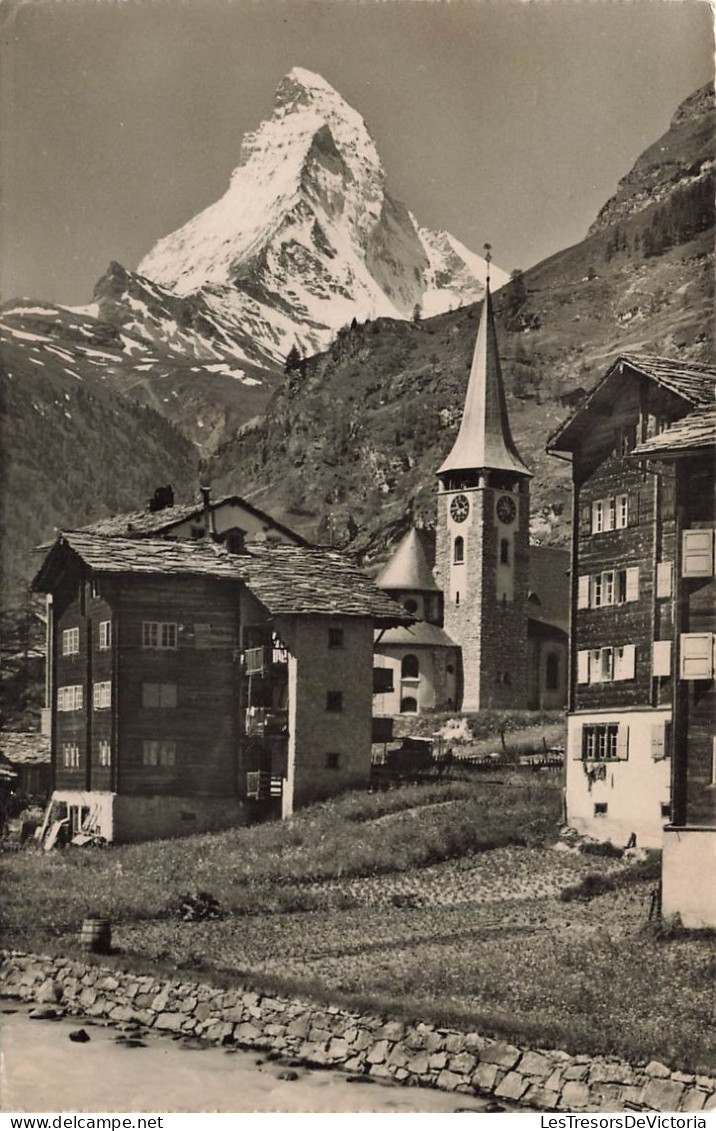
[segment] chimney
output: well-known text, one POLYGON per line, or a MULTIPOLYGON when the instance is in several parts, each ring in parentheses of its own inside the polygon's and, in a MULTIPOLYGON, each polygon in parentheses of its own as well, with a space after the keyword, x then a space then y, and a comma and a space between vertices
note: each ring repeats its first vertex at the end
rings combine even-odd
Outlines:
POLYGON ((203 513, 205 532, 205 537, 214 539, 216 532, 213 512, 211 508, 211 490, 210 486, 201 486, 200 490, 203 506, 203 513))

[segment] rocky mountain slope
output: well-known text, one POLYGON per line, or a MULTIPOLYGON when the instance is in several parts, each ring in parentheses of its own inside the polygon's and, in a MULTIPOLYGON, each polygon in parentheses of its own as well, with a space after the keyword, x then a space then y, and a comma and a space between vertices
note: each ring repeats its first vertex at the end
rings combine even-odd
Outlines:
MULTIPOLYGON (((567 466, 543 452, 547 436, 619 352, 641 350, 695 360, 711 360, 713 336, 713 89, 691 97, 680 107, 667 134, 636 163, 583 242, 546 260, 506 286, 494 300, 513 431, 520 451, 533 470, 533 538, 566 544, 570 494, 567 466)), ((330 351, 310 360, 304 374, 291 373, 272 401, 263 421, 221 449, 210 464, 218 486, 236 483, 310 537, 347 544, 370 559, 380 559, 411 522, 430 527, 434 521, 434 473, 452 443, 458 425, 476 333, 478 308, 473 307, 414 324, 383 319, 341 332, 330 351)))
POLYGON ((144 503, 158 484, 172 481, 180 492, 195 491, 198 457, 197 448, 162 415, 121 394, 105 377, 106 367, 122 368, 114 329, 44 304, 33 305, 9 304, 0 311, 1 352, 0 357, 0 456, 2 489, 0 493, 0 579, 3 609, 22 601, 27 582, 34 571, 32 548, 44 539, 52 539, 54 528, 144 503))
MULTIPOLYGON (((445 232, 431 232, 420 228, 408 209, 389 193, 381 160, 363 120, 322 77, 296 67, 279 83, 272 117, 243 139, 240 161, 225 195, 178 230, 160 240, 139 265, 138 272, 180 296, 196 296, 229 324, 239 323, 267 363, 283 362, 293 345, 305 356, 326 348, 336 331, 349 322, 384 316, 410 318, 417 306, 426 317, 482 297, 486 263, 445 232)), ((493 286, 507 281, 506 273, 493 268, 493 286)))

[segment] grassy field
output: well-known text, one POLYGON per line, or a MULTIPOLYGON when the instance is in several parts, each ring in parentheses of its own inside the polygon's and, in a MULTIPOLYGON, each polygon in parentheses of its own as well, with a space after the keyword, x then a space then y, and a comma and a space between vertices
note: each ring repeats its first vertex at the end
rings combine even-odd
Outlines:
POLYGON ((240 982, 273 991, 292 991, 449 1024, 458 1023, 541 1047, 563 1047, 572 1052, 614 1053, 638 1061, 656 1058, 691 1071, 707 1071, 716 1057, 708 1039, 713 1008, 714 940, 680 934, 662 935, 648 924, 648 912, 659 861, 630 867, 624 860, 555 851, 561 792, 555 775, 510 772, 486 779, 446 781, 399 787, 381 793, 353 793, 300 812, 291 821, 180 840, 101 850, 68 850, 44 856, 31 851, 7 854, 0 861, 4 939, 10 943, 71 953, 76 949, 76 932, 86 914, 111 917, 118 963, 240 982), (205 891, 218 900, 217 918, 184 922, 182 896, 205 891))

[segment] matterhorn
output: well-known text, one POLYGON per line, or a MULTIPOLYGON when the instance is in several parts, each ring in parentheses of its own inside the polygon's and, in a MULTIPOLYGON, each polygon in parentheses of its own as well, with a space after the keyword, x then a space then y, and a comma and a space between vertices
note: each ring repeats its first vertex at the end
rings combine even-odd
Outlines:
MULTIPOLYGON (((223 197, 172 233, 162 238, 139 264, 138 274, 161 290, 200 305, 210 324, 231 329, 232 339, 251 343, 251 361, 280 364, 294 345, 304 356, 324 350, 344 324, 380 317, 409 318, 418 310, 427 317, 480 299, 484 291, 486 263, 448 233, 423 230, 406 207, 389 194, 382 162, 363 119, 321 76, 296 67, 278 84, 272 116, 242 140, 239 164, 223 197)), ((509 277, 492 264, 493 290, 509 277)))

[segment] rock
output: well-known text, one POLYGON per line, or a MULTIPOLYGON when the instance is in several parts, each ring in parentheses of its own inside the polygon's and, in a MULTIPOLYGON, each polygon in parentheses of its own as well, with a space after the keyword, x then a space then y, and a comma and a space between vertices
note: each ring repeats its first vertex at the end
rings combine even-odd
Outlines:
POLYGON ((449 1067, 451 1071, 465 1075, 471 1074, 474 1070, 477 1062, 475 1057, 466 1052, 462 1052, 457 1055, 452 1057, 449 1062, 449 1067))
POLYGON ((276 1078, 279 1080, 288 1081, 294 1081, 299 1079, 299 1073, 291 1069, 283 1069, 276 1074, 276 1078))
POLYGON ((206 1041, 201 1038, 195 1037, 189 1037, 183 1039, 180 1044, 180 1048, 187 1050, 194 1051, 204 1050, 210 1046, 210 1042, 206 1041))
POLYGON ((519 1069, 522 1074, 533 1076, 538 1076, 546 1078, 550 1075, 553 1066, 551 1061, 548 1057, 532 1051, 528 1051, 524 1053, 519 1064, 519 1069))
POLYGON ((141 1039, 137 1037, 130 1037, 125 1039, 123 1043, 125 1048, 143 1048, 147 1047, 146 1042, 141 1039))
POLYGON ((507 1111, 503 1106, 495 1102, 491 1102, 486 1104, 482 1110, 486 1113, 501 1113, 507 1111))
POLYGON ((184 1015, 180 1013, 160 1013, 155 1022, 155 1028, 175 1032, 180 1030, 186 1019, 184 1015))
POLYGON ((81 1029, 70 1031, 69 1036, 69 1040, 76 1043, 85 1043, 89 1042, 91 1038, 84 1028, 81 1029))
POLYGON ((479 1063, 472 1079, 473 1087, 482 1092, 491 1092, 494 1087, 498 1072, 498 1065, 479 1063))
POLYGON ((261 1038, 261 1031, 249 1022, 244 1022, 235 1026, 234 1033, 234 1038, 238 1043, 255 1041, 261 1038))
POLYGON ((43 1020, 60 1020, 64 1015, 64 1010, 48 1006, 43 1006, 31 1009, 28 1016, 32 1019, 43 1020))
POLYGON ((330 1059, 344 1059, 349 1055, 350 1049, 346 1040, 342 1038, 332 1038, 328 1046, 327 1055, 330 1059))
POLYGON ((521 1051, 515 1047, 503 1042, 494 1042, 483 1050, 481 1056, 481 1061, 494 1064, 509 1069, 514 1067, 520 1059, 521 1051))
POLYGON ((459 1086, 464 1084, 465 1080, 463 1076, 453 1073, 444 1068, 439 1074, 437 1080, 437 1087, 443 1090, 456 1090, 459 1086))
POLYGON ((385 1061, 388 1053, 389 1043, 386 1039, 376 1042, 376 1043, 367 1055, 368 1062, 372 1065, 376 1065, 385 1061))
POLYGON ((496 1088, 494 1094, 498 1097, 517 1101, 523 1096, 529 1085, 529 1081, 524 1078, 519 1072, 508 1072, 496 1088))
POLYGON ((568 1111, 575 1111, 584 1107, 589 1101, 589 1090, 586 1084, 575 1080, 571 1080, 566 1083, 562 1093, 561 1102, 561 1107, 568 1111))
POLYGON ((41 985, 35 995, 35 1000, 39 1003, 48 1003, 55 1004, 61 1000, 63 991, 61 986, 48 977, 41 985))
POLYGON ((661 1078, 653 1078, 647 1082, 644 1091, 644 1104, 657 1112, 674 1112, 678 1110, 678 1106, 684 1091, 684 1085, 677 1082, 661 1078))
POLYGON ((652 1061, 648 1063, 645 1071, 647 1076, 655 1078, 668 1078, 671 1074, 670 1069, 660 1062, 656 1061, 652 1061))
POLYGON ((695 1088, 688 1088, 682 1101, 681 1110, 684 1112, 698 1112, 703 1110, 705 1102, 707 1098, 707 1093, 695 1088))

